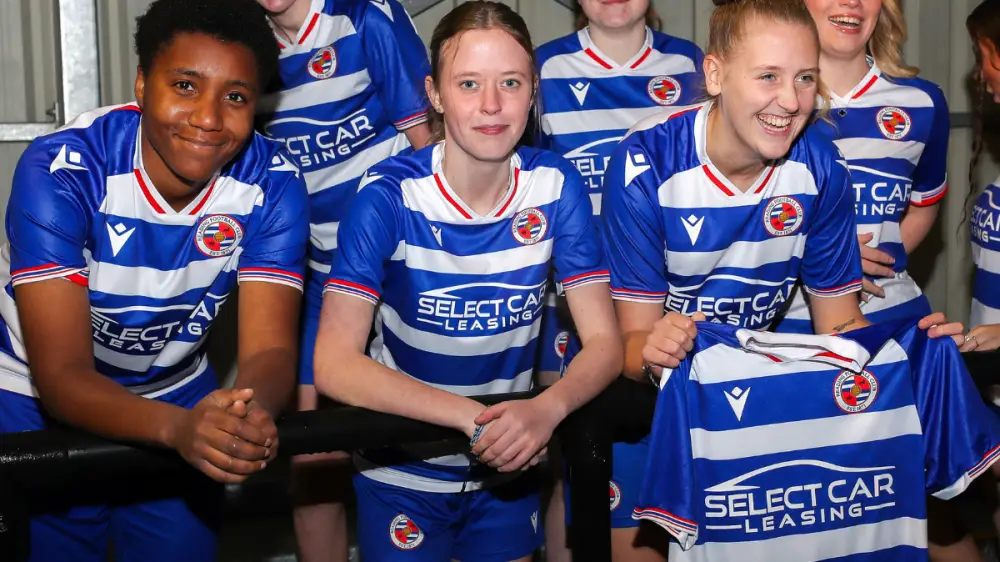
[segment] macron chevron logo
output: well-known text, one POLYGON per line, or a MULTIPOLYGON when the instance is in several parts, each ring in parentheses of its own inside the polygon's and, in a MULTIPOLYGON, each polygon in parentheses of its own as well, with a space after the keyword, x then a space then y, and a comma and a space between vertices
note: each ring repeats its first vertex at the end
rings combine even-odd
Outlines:
POLYGON ((725 396, 736 416, 738 421, 741 421, 742 416, 750 390, 749 386, 746 390, 743 390, 738 387, 734 387, 731 391, 724 391, 725 396))
POLYGON ((578 102, 583 107, 590 85, 589 81, 586 83, 582 82, 578 82, 574 84, 570 84, 571 91, 578 102))
POLYGON ((68 151, 66 145, 63 145, 55 158, 50 165, 50 175, 59 169, 80 170, 86 170, 88 169, 81 165, 82 158, 80 153, 75 151, 68 151))
POLYGON ((280 154, 276 154, 272 159, 271 164, 270 171, 285 171, 294 173, 296 177, 299 177, 299 169, 280 154))
POLYGON ((642 153, 635 153, 627 152, 626 156, 625 177, 624 187, 628 187, 635 178, 650 169, 650 166, 647 162, 645 155, 642 153))
POLYGON ((383 12, 389 20, 394 22, 394 18, 392 12, 391 6, 389 5, 388 0, 370 0, 370 4, 371 4, 383 12))
POLYGON ((686 218, 681 218, 684 227, 688 235, 693 247, 695 245, 699 237, 702 226, 704 222, 704 216, 700 217, 695 217, 693 214, 686 218))

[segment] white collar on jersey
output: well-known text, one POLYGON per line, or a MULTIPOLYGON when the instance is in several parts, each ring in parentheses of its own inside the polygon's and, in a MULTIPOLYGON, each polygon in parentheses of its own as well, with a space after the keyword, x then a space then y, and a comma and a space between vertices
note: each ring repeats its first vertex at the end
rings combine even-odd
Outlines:
MULTIPOLYGON (((881 75, 881 71, 873 58, 868 56, 869 70, 866 74, 852 90, 842 97, 833 92, 829 92, 831 107, 833 109, 847 109, 852 101, 856 100, 869 91, 881 75)), ((821 102, 821 96, 817 99, 821 102)))
POLYGON ((133 169, 138 175, 139 187, 149 202, 150 206, 160 215, 191 215, 203 208, 215 185, 222 170, 217 171, 205 185, 200 192, 184 209, 177 211, 171 206, 167 202, 159 192, 149 177, 145 170, 142 152, 141 134, 142 128, 142 116, 136 132, 135 147, 133 158, 133 169))
POLYGON ((860 373, 872 358, 872 353, 856 340, 830 335, 811 335, 765 332, 746 329, 740 329, 735 333, 743 349, 785 361, 816 361, 860 373))
POLYGON ((602 52, 593 42, 590 36, 588 27, 581 28, 578 32, 578 39, 585 53, 599 65, 608 70, 634 69, 643 61, 648 57, 652 49, 653 37, 651 29, 647 26, 646 29, 646 37, 642 46, 639 50, 632 58, 622 65, 617 64, 612 58, 602 52))

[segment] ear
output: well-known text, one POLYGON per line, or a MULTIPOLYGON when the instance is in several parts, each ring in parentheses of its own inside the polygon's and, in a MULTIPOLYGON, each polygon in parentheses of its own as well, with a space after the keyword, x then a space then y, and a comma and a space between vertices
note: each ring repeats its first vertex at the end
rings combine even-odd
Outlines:
POLYGON ((722 60, 714 54, 710 54, 705 57, 703 64, 703 69, 705 77, 706 87, 706 91, 711 97, 715 97, 721 94, 722 70, 722 60))
POLYGON ((444 113, 440 94, 431 76, 427 76, 425 79, 425 90, 432 107, 437 113, 442 114, 444 113))
POLYGON ((136 76, 134 84, 134 93, 135 99, 141 111, 144 106, 144 96, 145 78, 142 69, 137 67, 136 76))

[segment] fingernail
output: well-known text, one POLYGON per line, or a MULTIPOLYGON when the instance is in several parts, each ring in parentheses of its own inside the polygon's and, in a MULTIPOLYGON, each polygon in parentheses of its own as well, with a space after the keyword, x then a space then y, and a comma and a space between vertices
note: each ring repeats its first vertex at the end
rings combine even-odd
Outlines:
POLYGON ((262 461, 261 466, 261 470, 265 469, 267 465, 266 461, 262 461))
POLYGON ((265 442, 265 447, 270 447, 272 443, 272 442, 271 438, 267 438, 265 442))

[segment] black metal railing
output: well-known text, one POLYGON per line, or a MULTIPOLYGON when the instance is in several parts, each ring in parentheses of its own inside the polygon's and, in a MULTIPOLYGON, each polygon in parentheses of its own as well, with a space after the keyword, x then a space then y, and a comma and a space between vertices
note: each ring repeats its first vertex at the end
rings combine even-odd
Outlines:
MULTIPOLYGON (((141 473, 143 479, 157 482, 200 477, 172 451, 114 443, 69 428, 0 435, 0 552, 4 561, 21 561, 28 555, 28 515, 36 510, 39 499, 58 493, 63 501, 75 499, 66 495, 84 494, 100 497, 104 486, 114 487, 123 478, 141 473)), ((655 401, 653 387, 621 379, 594 400, 570 416, 556 429, 568 473, 572 526, 569 541, 577 561, 609 561, 611 552, 608 485, 611 475, 611 445, 617 434, 648 431, 655 401)), ((405 418, 352 407, 343 407, 317 411, 289 413, 278 422, 282 456, 441 441, 464 442, 465 436, 453 430, 405 418)), ((475 397, 485 405, 536 396, 540 389, 531 392, 475 397)))
MULTIPOLYGON (((201 477, 172 451, 114 443, 68 428, 14 434, 0 434, 0 558, 5 561, 18 562, 27 555, 27 518, 37 499, 56 493, 63 495, 101 494, 100 485, 115 486, 121 477, 141 475, 142 479, 159 482, 201 477)), ((570 482, 570 547, 576 562, 603 562, 611 560, 610 517, 608 487, 611 476, 611 449, 613 441, 644 434, 649 428, 656 399, 654 387, 620 378, 591 402, 569 416, 556 430, 570 482)), ((283 417, 278 424, 282 456, 443 441, 465 442, 465 436, 451 429, 359 408, 344 407, 310 412, 294 412, 283 417)), ((1000 379, 1000 353, 966 353, 965 362, 980 388, 1000 379)), ((532 392, 474 397, 486 406, 509 400, 534 397, 541 389, 532 392)))

